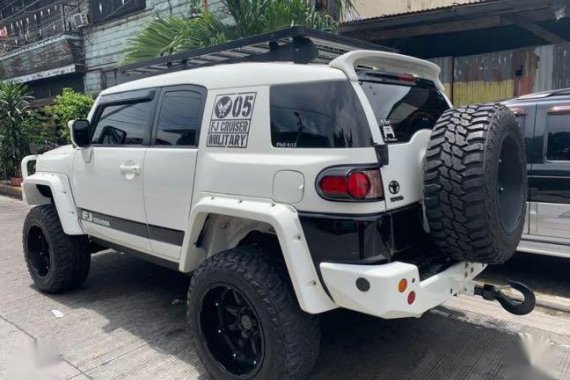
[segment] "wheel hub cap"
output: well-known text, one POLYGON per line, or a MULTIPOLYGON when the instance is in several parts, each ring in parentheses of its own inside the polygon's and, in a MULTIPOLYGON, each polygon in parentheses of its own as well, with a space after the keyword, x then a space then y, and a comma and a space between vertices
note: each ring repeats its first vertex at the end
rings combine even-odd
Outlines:
POLYGON ((242 378, 251 378, 258 372, 263 360, 264 347, 263 332, 256 312, 247 298, 240 290, 228 285, 222 284, 210 288, 204 297, 200 314, 200 328, 202 335, 205 339, 207 348, 210 354, 226 372, 232 375, 242 378))

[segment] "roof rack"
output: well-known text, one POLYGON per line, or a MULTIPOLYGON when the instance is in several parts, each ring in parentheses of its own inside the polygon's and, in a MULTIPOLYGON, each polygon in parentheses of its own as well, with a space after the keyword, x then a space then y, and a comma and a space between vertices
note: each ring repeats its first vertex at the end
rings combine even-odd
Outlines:
POLYGON ((305 27, 296 26, 290 28, 268 33, 242 38, 210 47, 194 49, 158 58, 126 65, 119 67, 117 80, 121 83, 165 73, 221 64, 244 62, 259 62, 288 61, 298 63, 326 63, 347 52, 360 49, 388 51, 392 52, 396 50, 387 47, 370 43, 347 37, 321 31, 305 27))

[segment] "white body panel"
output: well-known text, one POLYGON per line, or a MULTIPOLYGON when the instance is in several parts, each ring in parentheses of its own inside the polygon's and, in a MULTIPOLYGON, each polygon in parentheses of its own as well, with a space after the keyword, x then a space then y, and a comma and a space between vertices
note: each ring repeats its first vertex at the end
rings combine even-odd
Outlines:
POLYGON ((343 71, 351 81, 358 81, 358 75, 355 69, 359 66, 370 67, 380 71, 398 74, 411 74, 417 77, 430 80, 442 91, 444 88, 440 81, 439 76, 441 69, 434 63, 414 57, 389 52, 362 50, 357 50, 345 54, 335 59, 329 63, 329 66, 343 71))
POLYGON ((483 271, 486 265, 474 263, 459 263, 438 274, 420 282, 418 268, 410 264, 399 262, 394 262, 389 264, 368 266, 330 263, 321 263, 320 267, 324 281, 335 303, 341 307, 375 316, 389 319, 393 318, 418 317, 427 311, 443 303, 454 295, 461 293, 474 277, 483 271), (360 291, 356 286, 356 281, 360 278, 367 279, 371 288, 367 291, 360 291), (406 278, 408 286, 404 292, 398 290, 399 282, 406 278), (412 290, 415 294, 415 300, 412 304, 408 304, 408 297, 412 290))
POLYGON ((394 209, 415 203, 423 200, 423 163, 426 150, 431 134, 431 130, 419 130, 409 142, 389 145, 390 164, 381 168, 383 180, 384 190, 386 199, 387 209, 394 209), (393 194, 389 184, 395 180, 399 185, 399 189, 397 193, 393 194))
POLYGON ((194 246, 200 232, 202 223, 208 214, 216 214, 232 216, 267 223, 273 228, 278 238, 298 301, 303 310, 310 313, 320 313, 337 307, 326 294, 320 282, 307 245, 295 208, 287 205, 273 203, 271 200, 257 199, 247 199, 236 197, 231 198, 214 194, 204 194, 196 202, 191 214, 188 232, 185 239, 184 246, 189 248, 188 254, 183 256, 180 265, 180 270, 186 272, 196 268, 205 257, 205 253, 200 254, 200 249, 194 246))
POLYGON ((53 196, 53 200, 57 206, 58 215, 64 232, 69 235, 83 235, 85 232, 79 222, 76 210, 71 187, 67 176, 60 174, 39 172, 27 177, 24 172, 25 179, 22 186, 23 201, 30 205, 50 204, 50 199, 46 198, 39 193, 36 186, 41 185, 49 187, 53 196))
MULTIPOLYGON (((100 213, 126 220, 146 224, 147 219, 143 194, 143 166, 146 149, 138 147, 105 147, 96 146, 76 151, 73 173, 73 190, 78 208, 100 213)), ((151 251, 150 241, 147 237, 124 233, 100 224, 85 222, 84 227, 86 233, 108 241, 121 242, 131 247, 141 249, 147 252, 151 251)))
MULTIPOLYGON (((143 176, 144 186, 144 199, 148 224, 182 231, 188 222, 191 207, 198 150, 194 148, 182 149, 156 148, 147 149, 144 166, 143 176)), ((150 243, 152 250, 155 254, 177 260, 180 260, 181 247, 174 244, 153 240, 151 235, 150 243)))
POLYGON ((63 174, 71 177, 73 162, 73 157, 75 153, 75 150, 72 145, 66 145, 42 154, 41 159, 37 161, 36 171, 40 172, 55 173, 63 174))

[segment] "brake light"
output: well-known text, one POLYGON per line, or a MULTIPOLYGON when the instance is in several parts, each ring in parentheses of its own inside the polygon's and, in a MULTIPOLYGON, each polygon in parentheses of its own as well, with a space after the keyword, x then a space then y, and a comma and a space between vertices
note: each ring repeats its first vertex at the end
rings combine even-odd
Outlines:
POLYGON ((412 82, 412 83, 416 82, 417 78, 415 75, 411 74, 402 74, 398 76, 398 80, 402 81, 403 82, 412 82))
POLYGON ((320 187, 323 192, 330 195, 343 195, 347 194, 347 179, 343 176, 331 176, 325 177, 320 181, 320 187))
POLYGON ((383 199, 383 190, 380 172, 378 168, 361 170, 352 168, 342 167, 328 168, 320 174, 317 181, 317 190, 320 196, 328 200, 353 201, 370 201, 383 199))
POLYGON ((368 194, 370 190, 371 186, 370 181, 368 177, 365 173, 361 172, 354 172, 348 175, 347 182, 347 191, 349 195, 356 199, 361 199, 365 198, 368 194))

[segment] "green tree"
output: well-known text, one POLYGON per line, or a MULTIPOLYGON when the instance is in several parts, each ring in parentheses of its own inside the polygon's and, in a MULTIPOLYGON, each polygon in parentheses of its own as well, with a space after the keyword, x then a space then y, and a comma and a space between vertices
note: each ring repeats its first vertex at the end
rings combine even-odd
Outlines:
POLYGON ((0 82, 0 178, 7 178, 20 175, 20 162, 23 157, 29 153, 29 147, 27 131, 24 125, 31 115, 30 102, 33 98, 27 86, 10 82, 0 82))
MULTIPOLYGON (((171 54, 190 49, 205 47, 252 35, 278 30, 296 25, 305 26, 327 31, 338 31, 338 22, 325 12, 316 11, 308 0, 221 0, 221 8, 215 13, 203 8, 196 18, 158 18, 150 23, 147 27, 134 37, 126 55, 125 62, 129 63, 171 54)), ((353 8, 351 0, 337 0, 342 9, 353 8)))
POLYGON ((76 92, 69 88, 65 88, 61 94, 57 96, 54 104, 45 108, 46 113, 51 116, 54 124, 59 125, 61 137, 66 143, 70 142, 69 130, 67 127, 68 121, 87 118, 87 116, 94 102, 93 98, 88 95, 76 92))

